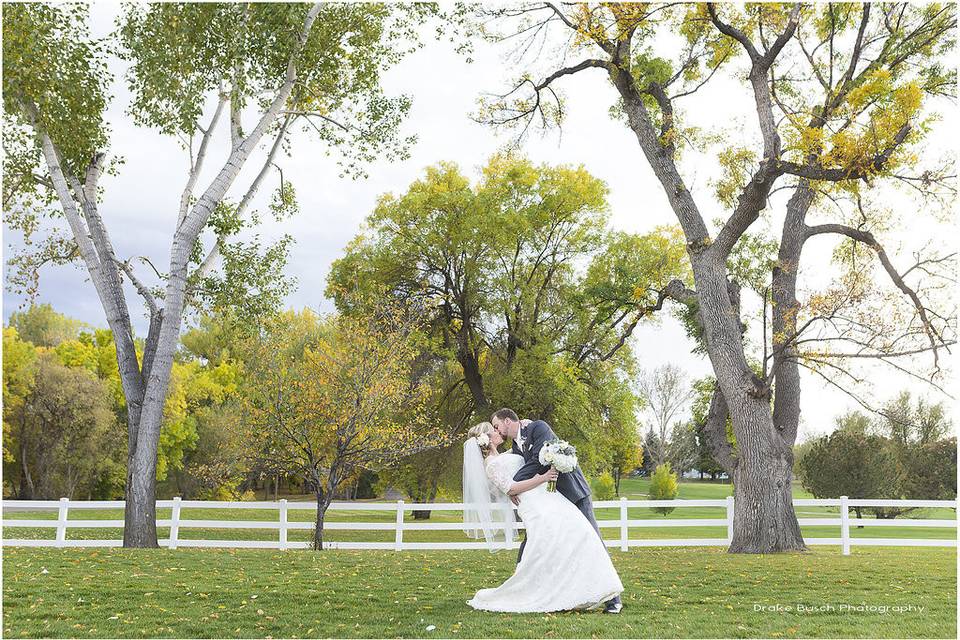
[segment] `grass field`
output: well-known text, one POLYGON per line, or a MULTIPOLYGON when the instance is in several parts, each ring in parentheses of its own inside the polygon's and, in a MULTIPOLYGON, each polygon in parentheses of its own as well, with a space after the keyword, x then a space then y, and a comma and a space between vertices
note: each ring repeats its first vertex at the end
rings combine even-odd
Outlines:
MULTIPOLYGON (((803 554, 731 555, 722 547, 642 548, 611 552, 625 586, 625 614, 615 617, 590 612, 547 615, 506 615, 475 612, 464 603, 479 588, 498 585, 513 571, 515 554, 479 551, 385 552, 367 550, 329 552, 198 549, 159 550, 8 548, 3 549, 3 628, 5 637, 247 637, 252 636, 433 637, 956 637, 956 548, 854 547, 852 556, 841 556, 839 548, 819 546, 803 554), (843 605, 866 605, 874 609, 841 609, 843 605), (878 607, 913 607, 902 612, 878 607)), ((853 537, 956 538, 956 529, 907 527, 852 528, 853 537)), ((182 509, 182 519, 278 520, 277 510, 182 509)), ((258 529, 180 529, 180 538, 277 540, 277 531, 258 529)), ((630 538, 725 537, 725 527, 631 528, 630 538)), ((18 518, 57 518, 55 511, 5 513, 4 537, 54 538, 55 529, 9 527, 18 518)), ((645 508, 630 508, 631 519, 725 518, 725 509, 691 507, 663 516, 645 508)), ((682 482, 679 499, 722 499, 731 493, 728 483, 682 482)), ((394 512, 330 511, 329 521, 394 522, 394 512)), ((393 531, 328 531, 327 540, 393 541, 393 531)), ((459 531, 405 531, 404 541, 467 541, 459 531)), ((121 529, 70 529, 68 538, 121 538, 121 529)), ((70 519, 123 519, 121 510, 73 510, 70 519)), ((631 499, 647 499, 648 479, 628 479, 621 492, 631 499)), ((956 519, 954 509, 924 509, 910 513, 908 518, 956 519)), ((799 507, 799 517, 836 517, 837 508, 799 507)), ((805 537, 839 537, 839 527, 803 527, 805 537)), ((434 512, 431 522, 459 522, 459 512, 434 512)), ((290 510, 290 520, 313 521, 313 510, 290 510)), ((289 540, 308 540, 310 531, 289 531, 289 540)), ((600 510, 597 519, 620 517, 617 510, 600 510)), ((618 529, 605 529, 606 537, 618 537, 618 529)), ((795 498, 813 497, 796 487, 795 498)), ((157 516, 168 519, 170 509, 160 509, 157 516)))
MULTIPOLYGON (((956 539, 956 529, 938 527, 851 527, 851 536, 855 538, 907 538, 956 539)), ((725 538, 726 527, 634 527, 629 530, 630 539, 725 538)), ((240 520, 279 521, 278 511, 267 509, 185 509, 181 510, 181 519, 204 520, 240 520)), ((178 535, 182 539, 278 540, 278 531, 262 529, 239 529, 181 528, 178 535)), ((19 519, 57 519, 57 510, 5 513, 4 537, 12 538, 54 539, 56 531, 52 528, 11 527, 9 522, 19 519)), ((702 507, 679 508, 667 515, 661 515, 648 508, 633 507, 629 511, 630 519, 722 519, 726 517, 725 507, 702 507)), ((688 481, 679 484, 679 499, 722 499, 731 494, 731 485, 722 483, 688 481)), ((327 541, 393 542, 395 534, 391 531, 366 531, 328 530, 324 536, 327 541)), ((393 511, 357 511, 330 511, 327 516, 328 521, 380 522, 393 523, 396 519, 393 511)), ((404 531, 404 542, 467 542, 467 538, 459 531, 404 531)), ((122 530, 118 528, 67 528, 67 539, 122 539, 122 530)), ((122 509, 71 510, 68 516, 72 520, 123 519, 122 509)), ((649 488, 649 478, 633 478, 622 481, 621 494, 631 499, 646 499, 649 488)), ((917 509, 906 516, 911 519, 956 519, 955 509, 917 509)), ((803 533, 805 537, 834 538, 841 536, 838 526, 803 526, 803 533)), ((798 517, 838 517, 838 509, 829 507, 798 507, 798 517)), ((430 522, 458 522, 462 520, 462 513, 449 511, 437 511, 431 516, 430 522)), ((289 510, 290 521, 313 522, 315 512, 308 510, 289 510)), ((311 531, 294 530, 287 533, 290 541, 306 541, 310 539, 311 531)), ((598 520, 619 518, 619 509, 596 509, 598 520)), ((602 532, 606 538, 619 538, 619 529, 606 527, 602 532)), ((813 498, 810 494, 795 485, 794 498, 813 498)), ((170 519, 170 509, 158 509, 158 519, 170 519)), ((169 529, 163 527, 158 530, 159 538, 169 537, 169 529)), ((309 503, 309 496, 289 496, 291 500, 299 498, 309 503)), ((412 514, 407 512, 405 522, 413 522, 412 514)))
POLYGON ((843 557, 836 548, 819 547, 808 553, 753 555, 728 554, 721 548, 688 547, 610 552, 625 586, 623 615, 610 616, 595 612, 552 614, 495 614, 471 610, 464 602, 479 588, 498 585, 513 572, 515 554, 472 551, 392 552, 368 551, 290 551, 195 549, 164 550, 7 548, 3 550, 3 629, 5 637, 571 637, 865 637, 956 638, 956 549, 869 547, 843 557))

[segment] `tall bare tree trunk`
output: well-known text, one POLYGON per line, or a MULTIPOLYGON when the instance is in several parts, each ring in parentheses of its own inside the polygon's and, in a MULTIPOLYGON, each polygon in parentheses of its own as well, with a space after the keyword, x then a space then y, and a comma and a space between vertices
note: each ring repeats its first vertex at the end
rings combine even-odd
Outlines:
POLYGON ((738 445, 738 463, 733 473, 735 507, 734 516, 733 538, 728 552, 766 553, 806 549, 793 506, 791 479, 793 459, 791 447, 774 431, 769 408, 765 400, 744 399, 734 422, 738 445))
POLYGON ((696 290, 670 294, 675 298, 696 302, 706 349, 716 376, 717 386, 704 430, 716 460, 729 472, 735 484, 735 512, 731 552, 765 553, 806 549, 792 505, 791 485, 792 449, 773 424, 769 388, 749 367, 745 355, 739 311, 739 291, 733 300, 725 262, 730 250, 748 225, 757 218, 776 176, 775 165, 780 146, 765 77, 770 65, 795 28, 798 9, 793 10, 786 30, 763 58, 750 54, 754 64, 749 77, 753 86, 764 143, 764 159, 743 192, 733 215, 715 239, 711 237, 701 214, 674 161, 672 143, 662 141, 672 127, 672 104, 657 86, 639 87, 629 71, 629 39, 611 44, 608 50, 613 64, 605 65, 611 80, 621 96, 628 123, 662 188, 686 238, 696 290), (649 91, 663 110, 662 131, 656 130, 639 92, 649 91), (723 434, 728 413, 738 442, 735 457, 723 434))
POLYGON ((793 459, 791 442, 787 442, 774 426, 768 393, 759 379, 749 367, 744 354, 738 310, 732 304, 726 281, 725 265, 717 264, 708 254, 706 258, 693 259, 696 285, 708 354, 717 378, 718 390, 722 394, 732 422, 737 444, 736 462, 732 469, 735 502, 733 536, 728 552, 768 553, 806 549, 793 507, 791 480, 793 459))
POLYGON ((155 494, 156 478, 156 464, 146 465, 135 455, 128 460, 127 485, 125 491, 124 533, 124 547, 149 548, 159 547, 156 529, 155 494))

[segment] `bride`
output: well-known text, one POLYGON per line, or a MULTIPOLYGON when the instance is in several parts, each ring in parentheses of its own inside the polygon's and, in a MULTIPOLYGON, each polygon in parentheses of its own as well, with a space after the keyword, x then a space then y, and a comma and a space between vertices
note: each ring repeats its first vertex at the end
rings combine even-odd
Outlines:
POLYGON ((525 461, 521 455, 497 451, 504 440, 488 421, 470 428, 464 447, 463 477, 464 519, 467 535, 474 538, 484 537, 491 551, 509 547, 515 539, 516 525, 510 496, 522 494, 517 510, 526 527, 527 543, 514 574, 498 587, 479 590, 467 604, 476 609, 505 612, 547 612, 598 607, 623 591, 623 586, 606 550, 593 527, 576 507, 559 493, 547 491, 545 484, 558 476, 554 469, 524 481, 515 482, 512 477, 525 461))

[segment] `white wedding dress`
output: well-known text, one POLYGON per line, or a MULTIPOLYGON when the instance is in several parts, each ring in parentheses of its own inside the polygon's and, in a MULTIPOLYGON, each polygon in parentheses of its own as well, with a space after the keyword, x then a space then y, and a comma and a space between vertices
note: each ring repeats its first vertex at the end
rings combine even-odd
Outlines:
MULTIPOLYGON (((467 604, 476 609, 503 612, 545 612, 592 608, 600 605, 623 591, 623 585, 599 536, 583 514, 560 493, 547 491, 546 483, 519 495, 520 500, 517 510, 526 528, 527 539, 522 557, 513 575, 498 587, 479 590, 467 604)), ((486 466, 487 476, 493 489, 507 494, 516 472, 523 464, 523 456, 511 453, 502 453, 488 459, 486 466)))

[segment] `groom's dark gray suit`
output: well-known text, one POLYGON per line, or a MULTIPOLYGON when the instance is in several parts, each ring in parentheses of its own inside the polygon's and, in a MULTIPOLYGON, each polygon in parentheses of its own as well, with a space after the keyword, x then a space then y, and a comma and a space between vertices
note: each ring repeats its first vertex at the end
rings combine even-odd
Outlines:
MULTIPOLYGON (((520 437, 522 441, 522 448, 518 447, 515 439, 512 445, 512 452, 524 457, 524 465, 514 474, 513 481, 522 481, 547 471, 550 467, 542 465, 539 461, 540 450, 545 443, 557 438, 549 424, 541 419, 520 427, 520 437)), ((594 516, 590 488, 578 465, 572 472, 559 474, 556 484, 557 491, 575 505, 587 519, 602 539, 598 525, 594 516)), ((526 532, 520 546, 517 563, 521 560, 526 540, 526 532)), ((608 605, 621 603, 618 596, 608 602, 608 605)))

